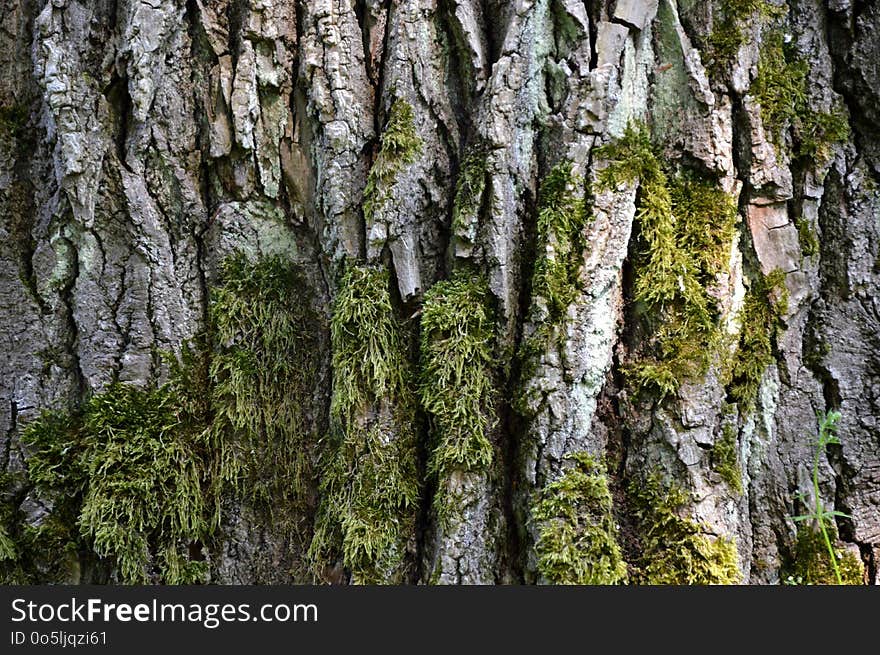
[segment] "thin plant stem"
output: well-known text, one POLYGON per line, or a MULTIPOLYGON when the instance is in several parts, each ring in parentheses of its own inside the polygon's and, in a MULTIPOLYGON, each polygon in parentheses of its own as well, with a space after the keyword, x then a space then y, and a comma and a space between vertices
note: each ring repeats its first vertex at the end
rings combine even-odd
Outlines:
POLYGON ((826 437, 826 432, 827 428, 824 419, 820 427, 819 444, 814 457, 813 478, 813 483, 815 503, 815 517, 818 522, 821 531, 827 548, 829 553, 831 563, 838 585, 843 585, 842 579, 837 562, 837 558, 825 524, 826 518, 819 491, 818 472, 820 454, 825 450, 827 442, 826 437))

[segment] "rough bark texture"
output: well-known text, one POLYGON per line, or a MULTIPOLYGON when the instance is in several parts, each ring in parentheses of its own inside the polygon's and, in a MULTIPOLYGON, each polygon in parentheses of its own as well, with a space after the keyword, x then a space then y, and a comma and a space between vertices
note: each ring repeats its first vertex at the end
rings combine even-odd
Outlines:
MULTIPOLYGON (((167 547, 202 565, 199 579, 220 583, 339 582, 514 583, 623 580, 618 573, 577 577, 567 540, 586 521, 614 533, 631 582, 650 581, 653 538, 642 502, 654 484, 684 491, 674 510, 703 545, 735 547, 735 575, 683 573, 682 581, 780 582, 798 569, 798 516, 812 509, 817 412, 840 411, 839 443, 819 455, 819 492, 824 505, 849 515, 836 517, 838 550, 848 552, 862 581, 876 584, 880 550, 880 256, 880 7, 855 0, 585 0, 2 0, 0 10, 0 460, 3 470, 0 558, 10 580, 91 582, 125 580, 119 547, 106 547, 80 512, 98 483, 68 485, 69 471, 46 486, 29 460, 39 447, 22 435, 48 409, 89 417, 85 404, 121 384, 154 390, 175 376, 166 353, 197 352, 210 409, 199 418, 207 435, 228 415, 231 433, 281 440, 272 421, 295 422, 286 445, 305 463, 259 498, 214 469, 202 471, 199 484, 218 491, 219 519, 203 531, 140 525, 114 514, 118 528, 145 535, 144 580, 176 581, 167 547), (274 306, 243 282, 236 293, 253 310, 257 336, 271 331, 259 316, 309 307, 315 319, 280 321, 285 330, 308 330, 304 391, 292 384, 258 427, 244 426, 282 374, 242 373, 260 401, 225 386, 223 353, 248 339, 244 323, 224 333, 218 289, 231 289, 229 262, 240 256, 253 267, 269 261, 296 271, 274 306), (716 200, 701 231, 712 234, 735 206, 713 262, 697 237, 677 236, 671 296, 646 300, 645 285, 657 284, 651 208, 659 206, 686 235, 695 184, 716 200), (663 325, 681 328, 672 376, 649 380, 646 365, 666 366, 663 325), (51 521, 62 525, 65 561, 30 552, 51 521), (708 313, 709 332, 689 332, 687 284, 692 277, 708 313), (620 153, 625 144, 651 134, 638 162, 620 153), (347 302, 374 303, 366 319, 347 312, 347 302), (576 494, 601 478, 601 503, 576 494)), ((237 444, 240 465, 262 480, 291 453, 237 444)))

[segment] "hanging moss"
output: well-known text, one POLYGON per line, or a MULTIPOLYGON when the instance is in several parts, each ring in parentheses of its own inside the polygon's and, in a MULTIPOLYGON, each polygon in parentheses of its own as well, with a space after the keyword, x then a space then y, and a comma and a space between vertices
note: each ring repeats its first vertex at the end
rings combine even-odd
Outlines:
POLYGON ((310 448, 309 405, 313 394, 312 385, 318 373, 318 360, 320 323, 314 310, 307 283, 295 265, 279 257, 263 258, 253 263, 239 253, 227 259, 222 266, 218 283, 211 291, 210 322, 216 349, 210 365, 210 407, 214 416, 211 437, 220 456, 223 478, 246 490, 249 497, 272 513, 285 509, 282 499, 289 499, 292 504, 286 511, 304 506, 311 486, 310 448))
POLYGON ((736 494, 741 494, 743 490, 742 485, 742 475, 739 458, 737 451, 737 435, 735 427, 728 423, 724 423, 721 436, 714 444, 711 453, 711 463, 713 468, 736 494))
POLYGON ((816 111, 807 93, 807 81, 810 74, 810 67, 807 61, 798 57, 792 48, 786 47, 781 30, 775 30, 768 33, 762 45, 757 74, 750 91, 760 105, 762 122, 772 141, 780 150, 784 145, 783 135, 787 129, 792 128, 794 137, 794 155, 809 160, 815 160, 821 163, 827 160, 834 144, 843 142, 849 137, 850 131, 847 117, 843 109, 838 107, 829 112, 816 111))
POLYGON ((79 519, 80 529, 92 541, 96 553, 102 556, 113 556, 118 564, 122 579, 128 582, 146 582, 149 578, 146 566, 150 561, 151 544, 156 544, 165 581, 171 584, 198 581, 205 572, 205 562, 191 562, 186 551, 190 544, 203 538, 208 530, 200 484, 203 474, 193 441, 198 438, 199 426, 189 429, 175 412, 172 398, 163 390, 145 391, 129 386, 115 385, 87 402, 83 424, 84 465, 89 478, 79 519))
POLYGON ((739 319, 741 326, 738 346, 730 365, 728 390, 730 395, 743 411, 748 412, 753 408, 760 384, 765 371, 774 361, 773 342, 783 327, 782 319, 787 311, 788 293, 785 284, 785 274, 779 268, 765 276, 760 275, 753 283, 746 295, 739 319))
POLYGON ((540 575, 552 584, 607 585, 626 582, 627 569, 617 539, 617 530, 612 511, 612 499, 604 467, 586 452, 577 452, 568 457, 572 465, 556 480, 546 486, 532 511, 532 516, 539 526, 539 537, 535 547, 540 575))
POLYGON ((416 133, 413 110, 412 106, 403 99, 397 99, 391 106, 385 128, 380 138, 380 149, 368 175, 363 198, 363 210, 366 221, 369 225, 376 214, 389 198, 398 174, 405 166, 414 162, 422 151, 423 143, 416 133))
POLYGON ((639 184, 637 219, 638 235, 634 264, 634 298, 649 327, 650 336, 639 357, 627 370, 628 377, 637 389, 654 391, 662 398, 676 393, 682 381, 704 375, 717 354, 720 337, 716 302, 707 291, 725 269, 733 237, 737 213, 734 200, 714 183, 686 172, 668 176, 653 149, 647 130, 641 126, 629 124, 620 139, 597 149, 596 156, 609 162, 598 174, 599 189, 615 188, 622 183, 639 184))
POLYGON ((389 290, 390 278, 387 270, 361 266, 350 268, 343 278, 334 304, 331 332, 333 343, 334 394, 331 410, 334 415, 343 418, 347 423, 356 419, 375 401, 407 394, 408 383, 403 334, 396 317, 389 290))
POLYGON ((441 520, 454 510, 453 503, 442 492, 445 481, 455 472, 487 471, 493 460, 493 447, 488 435, 493 423, 493 315, 488 303, 489 293, 486 281, 460 271, 450 280, 437 283, 425 295, 421 323, 421 369, 420 392, 422 404, 432 421, 434 439, 427 470, 440 481, 434 505, 441 520))
POLYGON ((715 181, 700 178, 692 173, 684 172, 671 179, 670 191, 673 212, 680 224, 679 241, 684 248, 696 258, 696 274, 702 286, 707 286, 716 282, 718 276, 726 273, 732 245, 736 230, 737 208, 734 198, 722 190, 715 181))
MULTIPOLYGON (((29 469, 30 481, 69 502, 75 498, 79 508, 76 520, 81 536, 98 555, 115 561, 120 582, 144 583, 157 577, 168 584, 192 583, 202 579, 206 572, 205 563, 190 559, 189 545, 205 538, 210 530, 202 487, 208 469, 203 458, 203 422, 177 410, 168 387, 150 390, 116 383, 88 400, 81 412, 71 415, 49 411, 26 427, 21 438, 30 450, 29 469)), ((46 530, 58 528, 50 523, 29 536, 36 542, 47 536, 46 530)), ((75 543, 62 528, 60 539, 75 543)))
POLYGON ((389 276, 387 270, 354 265, 344 274, 334 305, 331 329, 333 388, 331 404, 331 429, 322 468, 320 505, 310 556, 317 570, 334 561, 335 553, 341 549, 342 559, 356 583, 376 583, 399 582, 414 531, 419 494, 414 418, 415 408, 402 328, 397 321, 389 290, 389 276))
POLYGON ((710 538, 699 523, 681 515, 689 499, 687 493, 676 485, 666 486, 656 472, 641 480, 635 480, 629 485, 628 493, 641 540, 641 556, 637 566, 636 582, 651 585, 692 585, 737 584, 741 581, 736 562, 737 552, 733 541, 725 538, 710 538))
POLYGON ((220 521, 220 499, 228 482, 247 490, 248 497, 273 508, 285 506, 284 498, 302 498, 309 478, 303 400, 311 395, 306 382, 313 378, 317 327, 303 280, 294 265, 275 257, 252 262, 237 254, 222 264, 218 285, 212 289, 208 331, 183 348, 180 360, 169 356, 170 379, 159 388, 114 384, 92 397, 77 412, 46 412, 23 429, 22 442, 29 448, 28 469, 30 483, 52 500, 52 513, 38 526, 22 526, 16 534, 19 568, 32 581, 55 580, 68 561, 90 551, 116 565, 116 578, 125 583, 155 582, 186 583, 204 580, 208 564, 191 555, 191 548, 206 541, 220 521), (41 550, 60 554, 54 561, 38 555, 41 550))
MULTIPOLYGON (((806 526, 801 526, 797 534, 794 552, 794 560, 790 568, 789 577, 792 583, 812 585, 837 585, 837 579, 830 559, 830 555, 821 533, 806 526)), ((864 585, 864 567, 860 560, 849 550, 838 553, 838 567, 844 585, 864 585)), ((832 541, 836 540, 835 534, 832 541)))

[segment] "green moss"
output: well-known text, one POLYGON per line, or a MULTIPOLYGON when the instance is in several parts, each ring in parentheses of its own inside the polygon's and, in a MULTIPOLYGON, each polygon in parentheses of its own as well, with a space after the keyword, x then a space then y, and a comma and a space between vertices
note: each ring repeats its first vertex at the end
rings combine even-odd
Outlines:
MULTIPOLYGON (((240 488, 244 486, 250 498, 270 510, 283 510, 286 498, 292 503, 288 509, 304 506, 311 487, 309 404, 313 395, 312 384, 318 373, 320 323, 314 310, 307 283, 296 265, 279 257, 263 258, 253 263, 241 255, 235 255, 224 261, 217 285, 212 289, 209 316, 215 353, 209 367, 210 407, 214 418, 210 435, 221 462, 222 477, 240 488)), ((207 394, 196 394, 195 401, 207 394)))
POLYGON ((761 48, 761 54, 758 64, 758 73, 751 87, 751 93, 759 103, 763 126, 778 148, 783 146, 782 132, 796 117, 799 107, 804 106, 806 102, 806 79, 809 72, 809 66, 806 62, 796 59, 791 51, 784 47, 783 36, 780 31, 776 30, 768 33, 761 48))
POLYGON ((810 74, 810 67, 807 61, 798 57, 792 49, 785 46, 781 30, 770 31, 762 45, 757 74, 750 91, 760 105, 762 122, 771 139, 780 150, 784 144, 783 134, 789 127, 793 129, 796 156, 822 163, 829 158, 833 144, 845 141, 850 133, 847 117, 842 108, 836 108, 829 112, 815 111, 807 94, 807 81, 810 74))
MULTIPOLYGON (((177 411, 168 387, 147 390, 116 383, 90 399, 78 414, 46 413, 26 427, 21 438, 31 452, 28 462, 31 481, 48 490, 79 500, 79 508, 76 520, 80 533, 97 555, 113 559, 120 580, 127 583, 145 583, 153 578, 155 568, 160 579, 172 584, 198 581, 205 574, 204 563, 189 560, 188 545, 204 538, 210 530, 202 489, 205 470, 199 441, 204 427, 198 420, 177 411), (186 567, 177 571, 169 568, 156 558, 156 553, 174 551, 186 567)), ((37 541, 46 534, 35 533, 30 536, 37 541)))
POLYGON ((117 580, 132 583, 159 581, 174 584, 204 580, 208 564, 189 554, 193 547, 206 542, 220 521, 220 498, 229 482, 263 505, 284 509, 290 497, 301 499, 310 483, 304 399, 312 396, 306 382, 314 377, 317 327, 304 282, 295 266, 276 257, 252 262, 237 254, 224 262, 217 286, 212 289, 208 331, 183 347, 180 361, 169 356, 170 380, 158 388, 115 384, 93 396, 76 412, 45 412, 25 428, 21 439, 28 449, 29 482, 52 501, 52 513, 39 525, 17 530, 20 567, 34 582, 52 578, 80 554, 94 553, 115 565, 117 580), (38 556, 41 550, 60 553, 57 561, 38 556))
POLYGON ((50 499, 45 493, 30 492, 51 508, 51 513, 43 517, 38 524, 28 524, 19 508, 22 500, 21 493, 31 486, 25 472, 0 474, 0 488, 4 496, 0 503, 0 584, 78 583, 78 553, 82 541, 76 525, 79 499, 74 496, 58 494, 50 499))
MULTIPOLYGON (((812 585, 833 585, 838 583, 830 559, 830 555, 821 533, 803 525, 798 532, 794 550, 794 560, 789 571, 789 579, 794 583, 812 585)), ((843 553, 838 552, 838 567, 844 585, 864 585, 864 567, 859 558, 849 551, 843 551, 843 553)))
POLYGON ((405 394, 408 384, 403 334, 396 317, 389 290, 390 280, 387 270, 355 265, 343 277, 334 305, 331 329, 334 374, 332 414, 341 418, 347 423, 355 419, 375 401, 405 394))
POLYGON ((728 423, 724 423, 721 436, 713 446, 711 454, 711 462, 713 468, 736 494, 741 494, 743 490, 742 485, 742 475, 739 458, 737 451, 737 435, 735 427, 728 423))
MULTIPOLYGON (((202 427, 177 414, 173 399, 165 389, 147 391, 124 385, 113 385, 104 392, 93 397, 86 405, 83 417, 83 465, 89 480, 79 518, 80 531, 92 541, 95 552, 101 556, 113 556, 119 566, 121 578, 127 582, 143 582, 149 579, 147 566, 150 562, 150 546, 154 544, 159 552, 186 550, 189 544, 204 538, 208 530, 201 486, 203 471, 195 448, 202 427)), ((204 563, 192 562, 192 567, 182 575, 163 567, 163 578, 170 584, 197 581, 204 563)), ((179 558, 188 560, 188 556, 182 553, 179 558)))
MULTIPOLYGON (((563 328, 569 307, 581 291, 580 271, 583 264, 586 245, 585 229, 590 219, 587 209, 586 195, 582 180, 573 174, 571 162, 563 161, 554 166, 541 183, 538 196, 536 231, 536 259, 531 281, 531 302, 528 321, 535 329, 521 343, 518 354, 521 363, 520 380, 528 381, 549 348, 561 346, 563 338, 563 328)), ((515 399, 517 411, 526 416, 535 411, 528 400, 528 392, 522 392, 515 399)))
POLYGON ((17 549, 14 542, 8 534, 5 526, 0 525, 0 561, 7 560, 13 560, 17 559, 17 549))
POLYGON ((707 60, 716 71, 733 60, 741 47, 749 41, 749 33, 755 29, 748 24, 755 19, 761 20, 781 16, 784 10, 764 0, 722 0, 720 4, 721 14, 720 19, 716 21, 708 38, 707 60))
POLYGON ((612 511, 612 499, 604 467, 586 452, 579 452, 569 456, 572 465, 556 480, 545 487, 532 512, 532 516, 539 526, 539 538, 535 546, 540 574, 551 584, 608 585, 626 582, 627 569, 617 539, 617 530, 612 511))
MULTIPOLYGON (((488 303, 489 293, 486 281, 460 271, 452 279, 435 284, 425 295, 421 323, 421 369, 420 392, 422 405, 431 418, 434 441, 429 457, 428 471, 440 480, 439 490, 446 488, 442 482, 456 472, 488 471, 493 459, 493 447, 488 435, 493 423, 493 315, 488 303)), ((443 492, 435 496, 435 508, 441 518, 446 517, 453 508, 443 492)))
POLYGON ((795 220, 802 252, 805 257, 812 257, 818 254, 820 249, 819 241, 808 220, 802 216, 795 220))
POLYGON ((578 274, 583 262, 583 253, 585 245, 584 229, 587 222, 587 214, 583 190, 583 181, 573 176, 571 162, 562 162, 554 167, 543 180, 539 193, 537 227, 537 244, 538 254, 532 280, 532 296, 546 301, 549 322, 556 323, 561 322, 580 289, 578 274))
POLYGON ((0 563, 0 580, 4 584, 31 584, 58 583, 70 584, 79 582, 79 556, 83 541, 77 530, 76 515, 70 511, 73 505, 68 498, 56 498, 51 513, 36 526, 23 523, 23 517, 17 516, 17 525, 7 533, 11 549, 8 553, 9 557, 0 563))
POLYGON ((26 426, 21 439, 28 447, 30 454, 28 461, 28 473, 30 481, 39 486, 52 491, 62 491, 75 494, 82 492, 88 482, 88 474, 82 460, 82 415, 58 411, 45 411, 36 420, 26 426))
POLYGON ((629 122, 623 134, 617 139, 595 149, 595 158, 606 161, 606 165, 597 172, 599 190, 616 188, 622 184, 634 184, 644 180, 653 179, 662 176, 663 172, 650 137, 650 133, 645 125, 637 122, 629 122))
POLYGON ((402 329, 397 320, 389 291, 390 280, 387 270, 355 265, 344 274, 334 305, 331 329, 333 384, 331 406, 331 429, 322 468, 320 505, 310 555, 316 569, 333 561, 337 551, 341 550, 343 562, 357 583, 398 582, 405 563, 409 541, 413 538, 419 494, 414 418, 415 406, 402 329))
POLYGON ((92 451, 87 448, 83 412, 44 411, 38 418, 26 425, 22 434, 22 441, 29 453, 27 462, 29 483, 35 486, 35 494, 44 499, 49 499, 50 514, 37 525, 26 525, 20 516, 16 516, 14 537, 18 552, 12 575, 16 582, 30 584, 67 582, 77 551, 90 549, 79 522, 84 496, 90 482, 87 458, 92 451))
POLYGON ((363 204, 364 215, 368 224, 372 222, 374 216, 389 198, 398 174, 406 165, 415 162, 422 150, 423 144, 416 132, 412 105, 401 99, 396 99, 391 107, 385 128, 381 135, 379 151, 369 173, 364 191, 363 204))
POLYGON ((476 233, 478 222, 478 215, 485 190, 487 173, 487 154, 485 145, 479 144, 464 158, 456 185, 456 192, 453 207, 452 231, 456 238, 468 245, 473 245, 476 240, 476 233))
POLYGON ((782 319, 787 311, 788 295, 785 285, 785 274, 779 268, 765 276, 760 275, 752 284, 746 295, 739 317, 741 327, 738 346, 730 364, 730 369, 725 376, 729 379, 728 390, 730 395, 743 411, 748 412, 753 408, 760 384, 765 371, 774 361, 773 344, 776 337, 783 327, 782 319))
POLYGON ((676 393, 683 380, 704 375, 716 355, 720 337, 717 302, 707 292, 727 266, 737 213, 734 200, 714 183, 686 171, 668 176, 654 151, 646 128, 630 124, 620 139, 597 149, 596 155, 609 163, 598 175, 599 189, 615 188, 622 183, 639 183, 638 207, 636 221, 638 229, 634 260, 634 299, 651 333, 638 360, 627 369, 628 377, 637 389, 657 391, 661 398, 676 393))
POLYGON ((682 511, 689 501, 689 495, 677 485, 666 486, 656 472, 643 480, 635 480, 629 485, 628 492, 641 539, 641 555, 637 568, 636 581, 642 584, 657 585, 686 585, 737 584, 741 581, 736 562, 737 555, 734 541, 724 538, 711 538, 705 534, 704 527, 694 520, 682 517, 682 511))
POLYGON ((734 198, 725 192, 712 180, 702 179, 691 173, 681 173, 671 180, 670 192, 673 212, 681 224, 679 243, 696 258, 696 274, 699 281, 704 287, 717 281, 718 276, 726 273, 736 229, 737 207, 734 198))
POLYGON ((819 112, 811 110, 804 106, 799 109, 795 126, 795 134, 798 140, 796 154, 806 159, 821 162, 827 161, 832 153, 831 147, 835 144, 844 142, 850 137, 850 129, 848 119, 842 108, 836 107, 829 112, 819 112))

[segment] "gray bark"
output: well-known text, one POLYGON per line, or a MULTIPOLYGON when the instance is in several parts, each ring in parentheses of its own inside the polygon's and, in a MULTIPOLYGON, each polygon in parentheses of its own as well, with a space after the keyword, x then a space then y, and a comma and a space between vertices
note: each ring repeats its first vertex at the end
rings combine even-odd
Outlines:
MULTIPOLYGON (((792 0, 784 16, 745 20, 745 39, 728 64, 713 69, 708 38, 725 13, 721 2, 525 0, 215 0, 2 0, 0 18, 0 466, 11 474, 28 469, 21 429, 47 408, 74 410, 113 382, 160 385, 169 375, 160 351, 176 352, 205 326, 211 289, 227 256, 241 251, 252 259, 278 255, 300 266, 323 317, 330 321, 342 269, 351 262, 390 269, 395 311, 414 345, 423 295, 436 283, 469 264, 486 276, 496 317, 491 467, 432 482, 420 461, 423 501, 404 578, 410 582, 479 583, 543 582, 535 549, 541 528, 531 517, 536 499, 566 471, 566 457, 582 451, 607 458, 618 521, 631 525, 625 485, 656 470, 692 494, 685 511, 708 536, 734 539, 742 582, 778 584, 797 537, 798 492, 810 499, 817 411, 840 410, 839 445, 820 458, 820 491, 825 505, 850 515, 836 519, 841 545, 859 558, 867 582, 876 583, 880 551, 880 249, 880 9, 870 2, 792 0), (637 398, 622 374, 641 336, 630 311, 639 190, 637 181, 591 193, 575 296, 531 369, 518 359, 522 343, 548 323, 545 299, 532 292, 539 187, 556 163, 571 162, 573 174, 590 187, 604 166, 595 148, 618 139, 633 120, 648 123, 666 161, 686 163, 736 198, 737 235, 714 295, 732 331, 749 281, 781 268, 790 300, 753 408, 731 411, 718 368, 685 382, 671 399, 637 398), (774 142, 753 90, 771 22, 809 66, 806 101, 823 112, 841 106, 850 129, 846 139, 831 144, 828 158, 797 158, 774 142), (364 192, 391 109, 397 99, 411 105, 421 154, 397 172, 380 208, 365 218, 364 192), (726 422, 734 424, 744 493, 735 493, 712 467, 712 450, 726 422), (456 191, 471 153, 483 168, 478 200, 453 226, 456 191), (441 522, 429 507, 438 484, 457 497, 459 513, 441 522), (818 238, 818 254, 806 257, 796 221, 804 221, 818 238)), ((333 574, 316 573, 303 562, 321 485, 316 473, 298 537, 269 525, 242 500, 228 497, 216 545, 206 548, 213 583, 347 581, 341 559, 333 574)), ((39 525, 52 510, 52 501, 20 476, 7 484, 2 500, 29 525, 39 525)), ((316 434, 327 430, 332 390, 330 338, 324 333, 312 424, 316 434)), ((423 460, 432 447, 431 423, 420 410, 415 418, 423 460)), ((71 580, 103 580, 84 560, 71 580)), ((420 361, 414 346, 408 354, 415 371, 420 361)))

